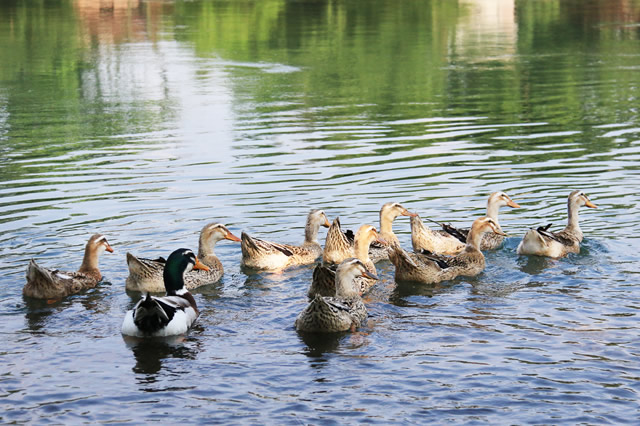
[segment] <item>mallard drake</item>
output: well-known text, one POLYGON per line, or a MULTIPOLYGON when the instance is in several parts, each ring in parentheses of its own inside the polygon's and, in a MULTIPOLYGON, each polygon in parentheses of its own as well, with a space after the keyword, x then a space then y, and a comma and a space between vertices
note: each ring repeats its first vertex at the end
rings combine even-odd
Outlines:
POLYGON ((371 274, 360 260, 354 258, 350 258, 341 263, 336 270, 335 279, 336 292, 334 297, 325 297, 317 294, 304 310, 299 314, 295 322, 296 330, 310 332, 337 332, 349 330, 353 331, 361 325, 367 316, 366 308, 359 294, 359 290, 354 281, 357 277, 367 277, 371 279, 378 279, 375 275, 371 274))
POLYGON ((281 270, 288 267, 296 265, 302 265, 312 263, 322 254, 322 248, 318 242, 317 238, 320 225, 329 228, 330 224, 323 210, 312 210, 308 215, 305 230, 305 238, 304 243, 300 246, 289 245, 266 241, 249 236, 246 232, 242 232, 241 236, 242 260, 242 265, 249 268, 261 270, 281 270))
MULTIPOLYGON (((223 265, 214 253, 215 244, 224 239, 239 242, 240 238, 232 234, 225 225, 218 223, 209 223, 203 227, 200 233, 198 257, 201 262, 208 267, 208 271, 198 270, 192 270, 185 274, 184 280, 186 289, 191 290, 206 284, 217 282, 222 277, 224 270, 223 265)), ((126 290, 152 292, 162 292, 166 290, 163 279, 163 272, 166 262, 165 258, 151 259, 139 258, 130 253, 126 253, 129 275, 126 280, 126 290)))
MULTIPOLYGON (((418 215, 410 212, 399 203, 390 202, 385 204, 381 207, 380 214, 380 230, 379 235, 381 239, 385 241, 390 245, 400 243, 392 228, 393 222, 399 215, 413 217, 418 215)), ((382 260, 388 259, 388 247, 384 245, 370 247, 369 253, 371 260, 375 263, 382 260)))
POLYGON ((166 293, 163 297, 152 296, 148 292, 132 309, 126 313, 121 330, 123 335, 140 337, 157 336, 171 336, 186 333, 198 316, 199 312, 194 298, 184 287, 184 274, 194 269, 200 269, 207 271, 208 267, 202 264, 191 250, 182 248, 174 251, 167 260, 163 270, 163 277, 166 293))
MULTIPOLYGON (((447 224, 439 223, 443 229, 434 231, 424 226, 419 217, 411 218, 412 240, 414 251, 419 252, 423 250, 438 254, 456 254, 460 252, 465 248, 466 240, 469 230, 468 228, 457 228, 447 224)), ((491 193, 487 202, 487 212, 486 217, 493 219, 495 223, 499 224, 498 216, 500 207, 507 206, 514 208, 521 208, 505 193, 500 191, 491 193)), ((496 233, 489 232, 485 233, 480 245, 480 251, 488 250, 497 248, 503 243, 504 237, 496 233)))
MULTIPOLYGON (((317 264, 314 270, 313 275, 312 283, 308 292, 308 296, 311 300, 317 294, 324 296, 331 296, 335 295, 335 277, 337 264, 323 261, 317 264)), ((354 236, 355 244, 352 250, 355 254, 356 258, 360 260, 371 274, 376 275, 377 272, 374 264, 369 257, 369 248, 371 243, 375 241, 382 245, 386 243, 379 238, 377 231, 373 225, 362 225, 354 236)), ((357 285, 362 293, 366 292, 375 284, 376 280, 364 277, 360 277, 355 280, 357 285)))
POLYGON ((438 256, 428 253, 408 253, 397 244, 391 245, 389 257, 396 269, 395 276, 396 281, 411 281, 429 284, 452 279, 458 276, 474 276, 482 272, 485 266, 485 257, 479 249, 483 234, 487 232, 494 232, 505 236, 498 224, 493 219, 486 217, 481 217, 474 221, 468 235, 465 249, 456 256, 438 256))
POLYGON ((105 236, 100 234, 94 234, 90 238, 85 247, 84 257, 81 265, 77 272, 65 272, 58 270, 52 270, 39 266, 34 259, 31 259, 26 272, 26 283, 23 289, 24 296, 41 299, 58 299, 96 286, 103 279, 98 267, 99 256, 105 251, 114 252, 105 236))
POLYGON ((597 208, 597 206, 591 202, 586 194, 579 190, 573 190, 568 197, 568 224, 562 231, 554 232, 549 231, 551 224, 534 229, 530 229, 519 244, 517 248, 517 253, 521 255, 534 255, 552 257, 557 258, 562 257, 570 253, 578 253, 580 250, 580 244, 583 239, 583 234, 579 225, 579 209, 582 205, 591 208, 597 208))

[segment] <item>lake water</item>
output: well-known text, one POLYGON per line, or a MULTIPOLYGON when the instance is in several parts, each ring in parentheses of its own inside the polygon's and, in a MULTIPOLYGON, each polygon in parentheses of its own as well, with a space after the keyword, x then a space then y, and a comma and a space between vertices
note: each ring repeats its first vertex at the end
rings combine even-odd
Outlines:
MULTIPOLYGON (((638 188, 640 176, 640 1, 517 1, 501 0, 417 1, 374 0, 369 2, 64 0, 59 2, 3 2, 0 8, 0 295, 0 423, 130 423, 155 422, 304 423, 638 423, 640 383, 640 225, 638 188), (240 245, 221 241, 216 250, 226 269, 222 281, 193 291, 202 313, 192 332, 176 341, 129 344, 119 334, 123 317, 140 295, 125 292, 126 251, 147 257, 166 256, 177 247, 196 247, 199 230, 210 221, 224 222, 237 236, 242 231, 279 242, 300 243, 307 211, 318 207, 350 229, 365 223, 378 224, 379 207, 394 200, 422 216, 466 226, 483 213, 489 192, 505 190, 523 209, 502 209, 500 223, 509 236, 503 248, 488 253, 484 274, 431 286, 395 284, 390 262, 377 264, 381 282, 365 299, 370 314, 367 325, 355 333, 317 336, 297 334, 292 322, 305 305, 313 265, 275 273, 247 274, 240 269, 240 245), (99 260, 106 281, 94 289, 51 304, 23 298, 24 273, 30 257, 44 265, 69 270, 79 267, 85 242, 94 231, 105 234, 116 251, 99 260), (552 222, 558 229, 566 224, 566 196, 575 188, 583 189, 600 208, 581 211, 581 225, 586 237, 581 252, 559 260, 517 256, 514 249, 528 228, 552 222)), ((409 220, 400 216, 393 227, 405 247, 410 248, 409 220)))

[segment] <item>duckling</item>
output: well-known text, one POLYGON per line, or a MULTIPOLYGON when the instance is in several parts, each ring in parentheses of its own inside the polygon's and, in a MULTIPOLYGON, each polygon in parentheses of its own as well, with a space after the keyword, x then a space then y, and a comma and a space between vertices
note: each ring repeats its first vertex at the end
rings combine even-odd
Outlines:
POLYGON ((186 333, 198 316, 199 312, 194 298, 184 287, 184 274, 194 269, 199 269, 207 271, 208 267, 202 264, 191 250, 182 248, 174 251, 167 260, 163 270, 163 277, 166 293, 165 297, 155 297, 147 293, 131 310, 126 313, 121 330, 122 335, 139 337, 158 336, 171 336, 186 333))
MULTIPOLYGON (((447 224, 441 223, 443 230, 433 231, 423 225, 419 218, 411 218, 412 234, 412 244, 415 252, 420 252, 426 250, 432 253, 441 254, 456 254, 460 252, 465 248, 466 240, 469 230, 468 228, 457 228, 447 224)), ((512 208, 521 208, 505 193, 500 191, 491 193, 487 202, 487 212, 486 217, 493 219, 499 226, 498 216, 500 207, 504 206, 508 206, 512 208)), ((504 236, 490 232, 486 232, 481 242, 480 251, 489 250, 498 248, 503 242, 504 236)))
POLYGON ((300 246, 287 245, 261 240, 250 236, 243 231, 241 235, 242 260, 241 264, 246 267, 261 270, 281 270, 288 267, 296 265, 302 265, 312 263, 322 254, 322 248, 318 242, 317 238, 320 225, 329 228, 330 224, 323 210, 313 210, 308 214, 305 231, 305 242, 300 246))
POLYGON ((468 235, 465 250, 453 257, 443 256, 435 256, 431 254, 411 253, 406 252, 397 243, 390 247, 389 258, 396 268, 395 275, 396 281, 411 281, 429 284, 449 280, 461 275, 466 276, 475 276, 482 272, 485 266, 485 257, 479 249, 484 232, 491 232, 505 235, 493 219, 486 217, 480 217, 474 221, 468 235))
MULTIPOLYGON (((200 231, 198 256, 201 262, 208 267, 208 271, 198 270, 192 270, 185 274, 184 280, 186 289, 191 290, 206 284, 217 282, 222 276, 224 272, 223 265, 214 253, 215 244, 224 239, 237 242, 242 241, 230 232, 225 225, 218 223, 209 223, 200 231)), ((129 270, 129 275, 126 280, 126 290, 152 292, 163 292, 165 288, 163 277, 163 272, 166 262, 165 258, 151 259, 139 258, 127 252, 127 262, 129 270)))
POLYGON ((298 316, 295 322, 296 330, 310 332, 327 332, 354 331, 363 323, 367 316, 367 310, 359 294, 359 290, 353 280, 358 277, 366 277, 374 280, 378 278, 369 272, 364 264, 359 259, 349 258, 338 266, 335 276, 335 285, 336 291, 334 297, 324 297, 318 294, 298 316))
POLYGON ((23 289, 24 296, 41 299, 58 299, 94 287, 103 279, 98 267, 98 258, 104 251, 113 252, 105 236, 100 234, 94 234, 90 238, 85 247, 84 257, 81 265, 77 272, 66 272, 47 269, 38 265, 35 260, 31 259, 26 272, 26 283, 23 289))
MULTIPOLYGON (((399 245, 399 241, 392 229, 393 222, 399 215, 413 217, 418 215, 415 213, 411 213, 399 203, 389 202, 381 206, 380 215, 380 231, 379 235, 381 239, 385 241, 390 245, 397 244, 399 245)), ((383 246, 375 245, 369 249, 369 255, 372 261, 375 263, 382 260, 388 259, 388 246, 383 246)))
POLYGON ((534 255, 558 258, 565 256, 569 253, 579 253, 583 235, 579 225, 579 209, 582 205, 591 208, 597 208, 597 206, 591 202, 586 194, 579 190, 573 190, 568 197, 568 224, 562 231, 556 232, 552 232, 548 231, 551 224, 535 229, 529 229, 517 247, 517 253, 521 255, 534 255))
MULTIPOLYGON (((322 263, 318 263, 314 269, 312 283, 308 292, 309 299, 312 299, 317 294, 324 296, 330 296, 335 295, 335 277, 337 265, 323 261, 322 263)), ((374 264, 371 260, 369 254, 369 248, 372 242, 376 241, 380 244, 385 244, 385 242, 379 238, 377 231, 373 225, 362 225, 354 236, 355 244, 353 251, 355 252, 356 258, 360 260, 371 274, 376 275, 377 272, 374 264)), ((360 293, 366 292, 375 284, 376 280, 364 277, 360 277, 355 280, 356 286, 360 289, 360 293)))

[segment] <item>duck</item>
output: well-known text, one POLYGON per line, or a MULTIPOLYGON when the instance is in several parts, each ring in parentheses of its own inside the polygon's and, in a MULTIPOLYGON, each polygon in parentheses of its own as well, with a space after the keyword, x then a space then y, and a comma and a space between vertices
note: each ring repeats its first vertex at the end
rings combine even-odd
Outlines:
POLYGON ((297 265, 304 265, 312 263, 322 254, 322 248, 317 239, 320 225, 329 229, 330 224, 323 210, 311 210, 307 217, 305 232, 305 240, 301 246, 287 245, 263 240, 255 238, 244 232, 241 233, 242 266, 258 270, 276 271, 297 265))
POLYGON ((23 289, 23 295, 31 298, 56 300, 74 294, 86 289, 94 288, 102 279, 102 275, 98 267, 98 261, 101 254, 105 251, 112 253, 114 251, 103 234, 93 234, 85 245, 84 257, 81 265, 77 272, 66 272, 44 268, 36 263, 35 259, 30 260, 26 273, 26 283, 23 289))
POLYGON ((370 248, 370 252, 369 254, 372 262, 376 263, 382 260, 388 259, 388 245, 400 244, 398 238, 394 233, 392 228, 393 222, 397 216, 402 216, 415 217, 418 213, 411 213, 399 203, 395 202, 388 202, 383 205, 380 210, 380 228, 379 237, 387 243, 386 245, 375 245, 370 248))
POLYGON ((569 194, 567 203, 568 209, 568 224, 562 231, 554 232, 548 231, 552 224, 528 230, 517 248, 518 255, 533 255, 560 258, 565 256, 570 253, 579 253, 583 235, 579 225, 579 211, 580 207, 585 206, 591 208, 598 208, 595 204, 591 202, 588 196, 581 190, 574 190, 569 194))
MULTIPOLYGON (((434 231, 424 226, 419 216, 411 218, 412 241, 412 245, 415 252, 420 252, 426 250, 432 253, 439 254, 454 255, 464 250, 467 236, 469 232, 469 228, 457 228, 447 224, 439 223, 443 229, 434 231)), ((521 208, 521 206, 512 200, 505 192, 499 191, 490 194, 487 203, 486 217, 493 219, 499 226, 498 216, 500 207, 507 206, 513 208, 521 208)), ((491 232, 486 232, 482 240, 480 247, 482 251, 495 249, 501 246, 504 240, 504 236, 491 232)))
POLYGON ((139 300, 133 308, 126 313, 121 329, 121 333, 126 336, 143 337, 162 337, 179 335, 187 332, 199 315, 198 309, 194 298, 185 287, 184 276, 193 269, 208 270, 207 266, 201 263, 191 249, 181 248, 171 253, 166 262, 163 269, 163 279, 166 292, 165 296, 157 297, 147 293, 139 300))
POLYGON ((392 245, 389 250, 389 257, 395 268, 395 281, 411 281, 426 284, 430 284, 452 279, 458 276, 474 276, 480 274, 485 269, 485 258, 479 248, 484 234, 490 232, 506 235, 492 218, 482 216, 474 221, 469 232, 465 249, 460 253, 454 256, 435 255, 429 252, 417 253, 409 253, 402 249, 399 244, 392 245))
MULTIPOLYGON (((371 274, 376 275, 377 273, 375 266, 369 255, 369 248, 372 242, 376 242, 382 245, 387 242, 381 240, 375 227, 371 225, 362 225, 356 233, 354 238, 355 244, 352 250, 356 258, 360 260, 371 274)), ((307 294, 309 299, 313 299, 317 293, 323 296, 331 296, 335 295, 335 277, 337 264, 324 261, 318 263, 314 269, 312 283, 307 294)), ((366 277, 356 278, 356 284, 359 289, 360 293, 365 293, 374 285, 376 281, 366 277)))
POLYGON ((303 311, 298 316, 295 321, 295 327, 298 331, 309 332, 330 332, 355 331, 366 320, 367 310, 359 294, 359 290, 354 281, 357 277, 366 277, 377 281, 377 276, 369 272, 365 264, 356 258, 349 258, 342 262, 338 267, 335 274, 335 295, 331 297, 323 296, 316 294, 303 311))
MULTIPOLYGON (((220 280, 224 272, 223 265, 214 252, 214 248, 217 242, 225 239, 236 242, 241 242, 240 238, 231 233, 226 226, 220 223, 215 222, 204 225, 200 233, 199 242, 198 257, 202 263, 208 267, 208 271, 200 270, 192 270, 185 274, 184 281, 186 290, 192 290, 206 284, 214 283, 220 280)), ((149 259, 137 257, 127 252, 126 256, 129 273, 125 284, 126 290, 159 293, 165 291, 163 276, 166 260, 161 257, 157 259, 149 259)))

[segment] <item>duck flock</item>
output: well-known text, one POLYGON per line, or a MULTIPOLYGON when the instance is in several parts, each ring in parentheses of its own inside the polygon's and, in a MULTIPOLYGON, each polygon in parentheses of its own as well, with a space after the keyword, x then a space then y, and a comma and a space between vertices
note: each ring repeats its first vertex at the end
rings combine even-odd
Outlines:
MULTIPOLYGON (((385 203, 380 210, 380 230, 371 225, 362 225, 356 232, 342 231, 338 217, 331 224, 322 210, 312 210, 307 217, 304 242, 301 246, 282 244, 259 239, 242 232, 241 239, 231 233, 224 224, 216 223, 206 224, 200 234, 198 255, 186 248, 175 250, 168 258, 146 259, 126 253, 129 275, 126 280, 126 289, 143 292, 139 302, 125 315, 121 330, 123 335, 141 337, 178 335, 186 333, 199 315, 197 304, 189 290, 218 281, 223 273, 223 266, 214 253, 215 244, 224 239, 241 243, 243 267, 256 270, 279 271, 292 266, 310 264, 322 259, 316 264, 308 293, 309 303, 294 321, 297 330, 309 332, 337 332, 357 329, 367 317, 367 310, 361 298, 377 281, 375 263, 388 258, 395 267, 395 280, 430 284, 452 279, 458 276, 476 276, 485 269, 485 259, 482 251, 498 248, 506 236, 498 223, 498 210, 504 206, 520 208, 504 191, 490 194, 487 204, 487 215, 476 219, 470 229, 458 229, 446 224, 437 223, 441 229, 433 230, 424 224, 418 215, 410 212, 398 203, 385 203), (410 216, 412 252, 403 249, 392 229, 393 221, 399 216, 410 216), (320 226, 329 227, 324 248, 317 241, 320 226), (165 296, 154 296, 150 293, 161 293, 165 296)), ((103 279, 98 267, 98 258, 104 251, 113 252, 105 236, 96 233, 87 241, 83 261, 77 272, 64 272, 41 267, 32 259, 28 265, 23 293, 25 297, 56 300, 95 286, 103 279)), ((517 248, 518 255, 534 255, 558 258, 579 251, 583 235, 579 225, 579 207, 597 208, 583 191, 575 190, 568 196, 568 225, 560 232, 551 232, 548 225, 528 230, 517 248)))

